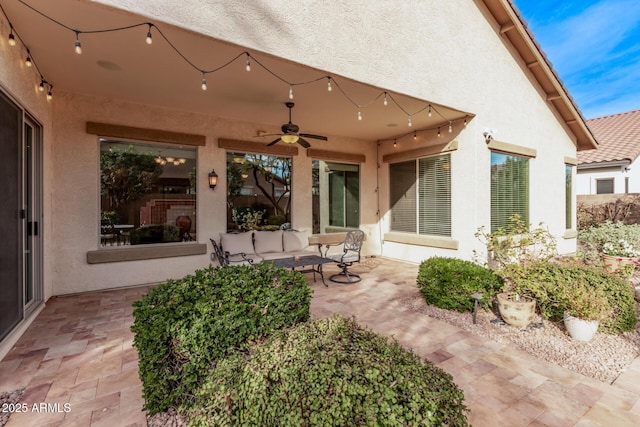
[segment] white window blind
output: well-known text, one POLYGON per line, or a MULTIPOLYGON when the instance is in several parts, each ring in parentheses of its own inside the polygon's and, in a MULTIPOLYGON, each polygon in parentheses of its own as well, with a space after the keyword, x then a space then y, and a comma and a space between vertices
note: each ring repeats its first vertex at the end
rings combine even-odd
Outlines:
POLYGON ((495 232, 499 229, 507 230, 511 224, 510 217, 517 213, 525 224, 529 224, 529 159, 525 157, 492 152, 491 157, 491 231, 495 232))

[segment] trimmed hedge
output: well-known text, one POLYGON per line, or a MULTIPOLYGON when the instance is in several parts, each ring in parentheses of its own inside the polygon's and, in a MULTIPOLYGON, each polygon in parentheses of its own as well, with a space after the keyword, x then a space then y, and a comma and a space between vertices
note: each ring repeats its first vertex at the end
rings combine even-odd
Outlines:
POLYGON ((251 341, 259 340, 278 329, 308 320, 312 292, 302 273, 276 267, 269 263, 261 263, 254 266, 227 266, 198 270, 193 274, 178 280, 170 280, 154 288, 139 301, 135 302, 133 314, 135 319, 131 329, 135 334, 133 345, 137 348, 139 360, 139 374, 143 384, 144 408, 152 415, 173 406, 186 405, 197 387, 217 360, 235 351, 245 349, 251 341))
POLYGON ((190 426, 285 426, 397 426, 401 425, 448 426, 468 426, 463 392, 453 383, 452 376, 429 362, 422 362, 416 354, 403 348, 396 342, 359 327, 355 321, 338 315, 328 319, 307 322, 275 333, 265 341, 253 346, 249 354, 236 353, 218 362, 197 393, 195 405, 185 411, 190 426))
POLYGON ((469 261, 454 258, 438 257, 433 257, 421 262, 417 279, 417 284, 423 296, 428 304, 444 309, 462 312, 473 311, 475 301, 471 298, 471 294, 478 293, 484 297, 479 302, 485 310, 490 310, 493 297, 503 289, 503 279, 491 270, 469 261))
POLYGON ((600 323, 600 331, 611 334, 615 334, 635 330, 637 320, 636 315, 636 304, 633 294, 633 290, 628 281, 616 275, 594 266, 588 266, 577 264, 541 261, 519 265, 508 265, 502 271, 503 276, 516 285, 526 294, 535 297, 541 317, 555 321, 561 320, 564 315, 563 296, 566 286, 583 286, 597 290, 598 295, 604 295, 612 309, 612 315, 600 323))

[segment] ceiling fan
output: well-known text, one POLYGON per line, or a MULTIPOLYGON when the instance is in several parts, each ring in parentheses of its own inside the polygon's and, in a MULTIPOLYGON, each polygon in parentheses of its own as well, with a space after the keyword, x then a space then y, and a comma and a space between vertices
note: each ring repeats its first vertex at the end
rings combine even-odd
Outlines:
POLYGON ((289 110, 289 122, 281 126, 282 134, 272 134, 260 135, 265 136, 279 135, 278 138, 266 145, 271 146, 280 141, 289 144, 299 143, 303 148, 309 148, 311 145, 303 138, 311 138, 326 141, 329 139, 325 136, 303 133, 299 133, 299 126, 291 122, 291 111, 295 104, 291 102, 284 103, 289 110))

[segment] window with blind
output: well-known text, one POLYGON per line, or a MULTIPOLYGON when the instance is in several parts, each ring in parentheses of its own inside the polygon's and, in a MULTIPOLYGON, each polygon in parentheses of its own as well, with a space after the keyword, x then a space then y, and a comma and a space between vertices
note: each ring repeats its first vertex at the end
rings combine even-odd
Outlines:
POLYGON ((495 232, 500 229, 507 230, 511 224, 510 218, 517 213, 525 224, 529 224, 529 158, 520 156, 491 152, 491 231, 495 232))
POLYGON ((565 165, 565 182, 566 194, 565 192, 566 200, 566 229, 571 229, 572 227, 572 181, 572 165, 565 165))
POLYGON ((425 235, 451 236, 451 201, 450 154, 397 163, 390 165, 391 231, 409 232, 425 235))

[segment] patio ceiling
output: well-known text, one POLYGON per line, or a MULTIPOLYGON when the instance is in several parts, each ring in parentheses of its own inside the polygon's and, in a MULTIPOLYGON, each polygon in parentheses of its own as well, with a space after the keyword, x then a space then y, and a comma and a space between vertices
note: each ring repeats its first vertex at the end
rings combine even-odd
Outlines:
MULTIPOLYGON (((95 2, 72 0, 26 0, 29 5, 69 28, 64 28, 17 0, 3 0, 1 4, 18 35, 29 49, 32 57, 45 79, 53 85, 53 95, 60 91, 86 94, 214 115, 234 120, 257 123, 256 133, 261 125, 278 127, 289 119, 284 103, 289 100, 289 83, 320 80, 314 83, 294 86, 293 122, 300 126, 301 132, 376 140, 398 137, 414 130, 447 126, 449 121, 462 120, 469 114, 432 103, 436 110, 430 117, 425 111, 412 117, 412 127, 408 127, 408 115, 424 109, 430 102, 391 92, 386 108, 381 97, 362 109, 363 121, 357 121, 358 107, 369 103, 385 90, 255 51, 249 51, 252 57, 250 73, 245 70, 245 48, 207 37, 164 23, 154 22, 176 49, 197 67, 190 66, 162 37, 156 28, 152 29, 153 45, 146 44, 147 25, 121 31, 92 34, 88 31, 128 26, 148 22, 145 17, 106 7, 95 2), (202 70, 213 70, 239 55, 237 59, 219 71, 207 75, 207 91, 201 90, 202 70), (82 55, 74 53, 75 35, 73 29, 81 30, 82 55), (327 92, 327 75, 334 77, 333 91, 327 92), (261 68, 258 61, 268 69, 261 68), (279 80, 273 73, 286 81, 279 80)), ((37 72, 25 68, 25 72, 33 72, 35 85, 41 81, 37 72)))

